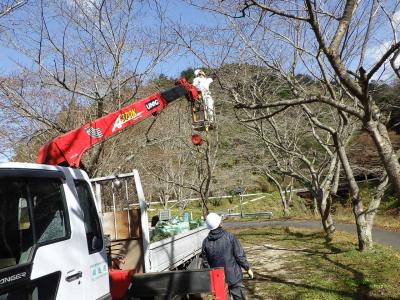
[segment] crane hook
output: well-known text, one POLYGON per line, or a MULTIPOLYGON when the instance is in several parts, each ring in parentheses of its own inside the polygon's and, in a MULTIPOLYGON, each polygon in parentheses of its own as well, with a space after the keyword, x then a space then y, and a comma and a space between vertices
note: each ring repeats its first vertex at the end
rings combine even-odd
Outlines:
POLYGON ((191 138, 193 145, 198 146, 200 146, 204 141, 202 137, 200 136, 202 135, 197 134, 193 134, 191 138))

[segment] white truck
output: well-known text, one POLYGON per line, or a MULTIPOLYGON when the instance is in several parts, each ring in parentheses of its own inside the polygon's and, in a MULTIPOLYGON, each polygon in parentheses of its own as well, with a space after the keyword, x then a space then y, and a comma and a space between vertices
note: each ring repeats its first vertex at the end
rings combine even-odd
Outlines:
POLYGON ((187 271, 169 271, 187 267, 199 254, 202 242, 208 231, 203 227, 150 244, 146 204, 138 172, 90 180, 86 172, 80 169, 80 160, 84 152, 94 145, 164 108, 168 103, 184 95, 191 101, 198 99, 197 91, 182 78, 174 88, 155 94, 58 137, 41 147, 37 164, 21 163, 0 163, 0 300, 101 299, 152 299, 157 296, 168 300, 175 295, 205 292, 213 293, 215 299, 226 300, 223 269, 187 271), (125 179, 126 203, 118 202, 118 191, 114 189, 114 181, 125 179), (132 184, 128 184, 129 179, 133 180, 132 184))
MULTIPOLYGON (((91 183, 95 184, 98 195, 104 183, 116 177, 100 178, 91 181, 84 171, 65 167, 20 163, 1 163, 0 171, 0 299, 111 299, 108 272, 107 247, 103 238, 102 219, 110 217, 108 212, 102 213, 101 197, 94 197, 91 183)), ((134 177, 136 194, 140 204, 140 209, 123 210, 110 212, 117 217, 112 221, 117 233, 110 242, 118 247, 117 252, 111 255, 121 255, 126 263, 120 267, 139 273, 144 272, 158 272, 172 270, 198 257, 201 249, 201 243, 209 231, 204 227, 150 244, 146 206, 138 172, 134 170, 133 174, 124 174, 118 178, 134 177), (129 218, 127 227, 123 216, 136 215, 141 218, 129 218), (131 227, 139 230, 123 235, 131 227)))

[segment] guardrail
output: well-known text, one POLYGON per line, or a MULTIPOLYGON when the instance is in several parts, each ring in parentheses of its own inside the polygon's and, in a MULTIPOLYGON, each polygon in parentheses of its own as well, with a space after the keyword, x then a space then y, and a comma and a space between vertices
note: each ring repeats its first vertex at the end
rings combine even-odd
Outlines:
POLYGON ((266 216, 270 218, 274 215, 273 214, 272 212, 266 212, 248 213, 235 213, 231 212, 233 213, 217 213, 224 217, 245 217, 262 216, 266 216))

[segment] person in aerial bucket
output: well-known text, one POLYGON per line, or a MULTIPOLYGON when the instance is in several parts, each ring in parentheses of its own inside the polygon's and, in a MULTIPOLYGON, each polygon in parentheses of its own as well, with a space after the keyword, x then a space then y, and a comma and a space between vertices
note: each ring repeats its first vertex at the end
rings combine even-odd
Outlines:
POLYGON ((195 86, 198 91, 200 91, 204 102, 207 119, 210 123, 214 123, 215 120, 214 115, 214 101, 212 97, 209 89, 210 85, 213 81, 213 79, 209 77, 206 77, 205 72, 200 69, 196 69, 194 72, 195 77, 193 81, 193 85, 195 86))

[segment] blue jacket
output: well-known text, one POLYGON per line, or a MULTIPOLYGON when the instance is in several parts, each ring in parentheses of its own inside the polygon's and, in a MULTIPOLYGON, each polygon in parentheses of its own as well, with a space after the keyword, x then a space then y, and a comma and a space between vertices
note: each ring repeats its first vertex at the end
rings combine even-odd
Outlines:
POLYGON ((245 269, 246 271, 251 267, 247 260, 243 249, 238 240, 234 235, 226 231, 222 227, 218 227, 210 232, 203 242, 202 247, 203 266, 207 268, 224 267, 225 273, 225 280, 230 287, 243 281, 243 277, 241 268, 245 269))

